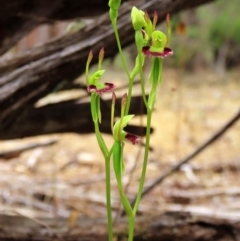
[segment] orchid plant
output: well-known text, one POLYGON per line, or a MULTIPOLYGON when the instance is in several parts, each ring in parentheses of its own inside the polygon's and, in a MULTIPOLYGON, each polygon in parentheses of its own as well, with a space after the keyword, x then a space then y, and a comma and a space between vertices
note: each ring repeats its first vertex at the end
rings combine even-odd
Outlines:
POLYGON ((138 209, 143 189, 147 166, 150 141, 150 131, 152 114, 157 95, 157 90, 162 81, 162 64, 164 58, 173 54, 173 50, 169 48, 171 32, 169 14, 166 19, 168 30, 167 36, 156 28, 158 17, 156 11, 152 21, 148 14, 134 7, 132 8, 131 17, 133 28, 135 32, 135 41, 138 52, 135 65, 131 72, 127 67, 117 29, 117 22, 118 10, 122 0, 110 0, 109 3, 110 8, 109 13, 123 66, 129 81, 128 92, 122 96, 121 107, 121 115, 119 120, 115 122, 114 113, 115 109, 116 95, 114 91, 115 87, 115 83, 108 83, 100 82, 105 70, 102 69, 102 62, 104 58, 104 49, 100 50, 99 55, 98 68, 91 76, 89 73, 89 67, 94 54, 90 50, 86 65, 86 79, 87 89, 91 96, 91 112, 95 130, 95 134, 100 148, 105 160, 106 190, 106 197, 108 224, 108 229, 109 241, 113 241, 113 230, 111 206, 111 186, 110 180, 111 160, 113 160, 113 167, 115 174, 122 205, 127 215, 129 224, 128 241, 132 241, 134 233, 134 225, 136 213, 138 209), (124 172, 124 142, 127 140, 133 144, 137 144, 141 143, 141 138, 131 133, 126 132, 124 129, 134 116, 134 114, 129 114, 129 109, 131 101, 133 87, 133 83, 137 75, 140 75, 142 95, 147 111, 147 123, 144 156, 140 181, 135 203, 132 208, 129 200, 124 192, 124 188, 122 182, 122 176, 124 172), (108 148, 100 131, 99 126, 101 123, 101 119, 100 96, 107 92, 112 92, 111 121, 110 125, 112 130, 113 142, 112 147, 108 148), (143 66, 147 57, 151 57, 151 68, 147 82, 143 74, 143 66), (148 99, 145 89, 146 81, 151 87, 148 99))

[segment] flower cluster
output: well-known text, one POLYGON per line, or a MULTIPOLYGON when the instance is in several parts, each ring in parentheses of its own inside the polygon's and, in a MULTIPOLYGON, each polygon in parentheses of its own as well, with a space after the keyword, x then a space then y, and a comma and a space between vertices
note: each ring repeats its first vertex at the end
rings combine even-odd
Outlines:
MULTIPOLYGON (((93 56, 92 50, 89 54, 86 66, 86 76, 87 90, 91 95, 91 110, 94 123, 95 122, 101 122, 100 98, 100 95, 109 92, 113 92, 112 103, 112 112, 114 113, 116 99, 116 95, 113 91, 116 85, 112 83, 103 83, 99 82, 102 76, 105 71, 101 69, 101 65, 104 57, 104 49, 101 49, 99 53, 98 70, 89 77, 89 66, 92 60, 93 56)), ((127 95, 125 94, 122 98, 121 115, 120 119, 112 127, 113 135, 115 141, 119 141, 128 140, 133 144, 137 144, 141 141, 139 137, 133 134, 125 132, 123 129, 133 117, 135 115, 125 115, 126 104, 127 100, 127 95)), ((112 116, 112 125, 114 121, 114 114, 112 116)))
POLYGON ((168 31, 168 37, 162 32, 158 30, 155 29, 157 24, 158 16, 156 11, 154 12, 154 16, 152 22, 148 14, 143 12, 144 11, 138 10, 135 6, 134 8, 133 6, 131 15, 133 27, 134 27, 135 31, 141 31, 143 38, 144 47, 143 45, 142 48, 142 52, 145 56, 150 57, 148 56, 153 57, 164 58, 173 54, 173 50, 166 46, 169 44, 170 40, 170 19, 168 14, 166 20, 167 21, 168 31))

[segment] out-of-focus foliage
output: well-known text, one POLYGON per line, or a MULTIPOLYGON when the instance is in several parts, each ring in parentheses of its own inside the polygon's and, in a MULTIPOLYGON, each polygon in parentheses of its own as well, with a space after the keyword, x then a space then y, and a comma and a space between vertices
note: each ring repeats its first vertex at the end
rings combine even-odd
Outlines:
POLYGON ((189 69, 201 66, 204 67, 209 66, 213 66, 217 60, 218 53, 223 44, 228 43, 230 47, 226 56, 226 63, 228 68, 230 62, 234 62, 233 65, 240 64, 237 61, 237 56, 240 52, 240 0, 234 0, 229 1, 223 0, 219 0, 209 4, 205 5, 195 9, 191 9, 187 11, 181 12, 171 18, 173 33, 171 47, 174 51, 174 56, 170 59, 167 60, 168 64, 178 67, 183 67, 189 69))
POLYGON ((213 19, 209 30, 209 38, 214 47, 219 48, 225 41, 229 41, 235 44, 240 44, 240 1, 238 0, 234 0, 228 1, 224 0, 220 0, 216 2, 214 11, 208 14, 211 14, 213 19))

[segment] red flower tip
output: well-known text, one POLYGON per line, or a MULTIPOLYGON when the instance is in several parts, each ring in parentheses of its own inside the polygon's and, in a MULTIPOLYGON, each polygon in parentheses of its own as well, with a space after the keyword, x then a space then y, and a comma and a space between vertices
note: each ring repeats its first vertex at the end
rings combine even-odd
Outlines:
POLYGON ((102 47, 99 52, 99 61, 101 61, 102 62, 104 58, 104 52, 105 52, 103 47, 102 47))
POLYGON ((156 10, 154 11, 153 24, 154 28, 155 27, 157 23, 158 19, 158 14, 156 10))
POLYGON ((121 103, 122 107, 126 108, 124 107, 126 107, 128 98, 127 93, 125 93, 122 97, 121 103))
POLYGON ((170 14, 168 13, 167 12, 166 19, 167 24, 171 23, 170 22, 170 14))
POLYGON ((116 96, 115 92, 112 92, 112 102, 115 106, 116 100, 116 96))

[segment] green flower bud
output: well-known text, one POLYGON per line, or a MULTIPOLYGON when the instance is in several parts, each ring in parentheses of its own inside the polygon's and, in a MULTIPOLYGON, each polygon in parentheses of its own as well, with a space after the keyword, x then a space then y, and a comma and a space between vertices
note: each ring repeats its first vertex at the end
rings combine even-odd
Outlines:
POLYGON ((110 8, 114 10, 118 10, 121 4, 121 0, 109 0, 109 3, 108 4, 110 8))
POLYGON ((136 31, 140 30, 144 27, 146 23, 144 17, 144 12, 138 9, 134 6, 132 9, 131 14, 131 18, 134 30, 136 31))

